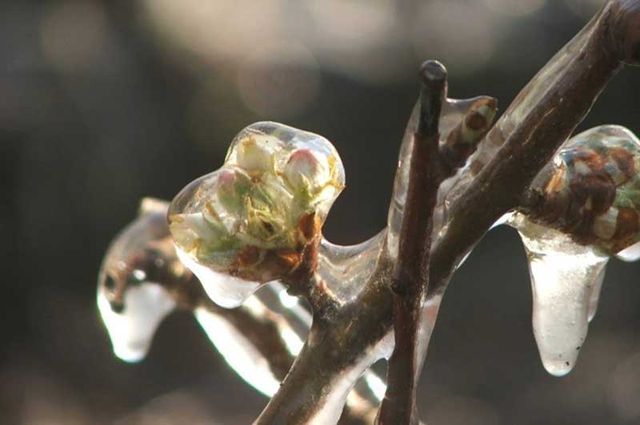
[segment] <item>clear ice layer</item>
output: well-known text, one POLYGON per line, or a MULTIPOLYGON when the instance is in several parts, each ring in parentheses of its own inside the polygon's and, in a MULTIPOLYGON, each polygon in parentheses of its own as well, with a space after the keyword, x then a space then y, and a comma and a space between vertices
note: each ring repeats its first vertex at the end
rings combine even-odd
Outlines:
POLYGON ((577 244, 564 234, 555 230, 532 222, 520 214, 516 214, 510 222, 518 231, 525 246, 531 278, 533 297, 532 317, 534 334, 543 365, 548 372, 555 376, 563 376, 570 372, 576 363, 579 352, 586 339, 589 319, 595 314, 600 289, 609 257, 592 247, 577 244))
POLYGON ((222 315, 217 314, 201 306, 194 311, 194 315, 213 344, 233 370, 243 379, 253 387, 267 396, 272 396, 280 386, 280 381, 273 375, 267 359, 259 352, 248 338, 240 332, 222 315))
MULTIPOLYGON (((162 320, 178 307, 173 294, 164 287, 172 287, 175 283, 138 281, 138 277, 156 275, 154 269, 160 263, 168 272, 158 274, 172 280, 171 273, 182 273, 177 251, 170 237, 166 218, 167 202, 145 199, 142 204, 140 215, 115 238, 106 255, 100 272, 97 296, 99 309, 110 336, 116 355, 126 361, 140 361, 147 354, 154 335, 162 320), (119 299, 118 293, 122 298, 122 310, 114 309, 114 302, 119 299), (118 283, 115 287, 107 281, 114 277, 118 283)), ((200 278, 208 296, 216 300, 216 305, 237 306, 242 316, 255 320, 255 324, 273 326, 279 338, 278 344, 295 357, 303 347, 312 321, 312 315, 304 300, 289 295, 281 283, 271 282, 266 285, 227 276, 193 263, 192 268, 200 278)), ((255 342, 245 336, 234 319, 234 311, 221 309, 202 299, 201 305, 194 308, 194 315, 213 344, 233 369, 249 384, 267 396, 272 395, 280 387, 268 360, 255 342)), ((364 243, 351 247, 335 246, 325 241, 321 243, 320 273, 327 282, 327 286, 346 302, 356 296, 363 283, 374 269, 384 241, 383 233, 364 243)), ((384 394, 384 383, 374 372, 366 371, 358 393, 349 394, 348 400, 351 406, 362 406, 362 393, 379 398, 384 394)), ((192 260, 182 252, 183 261, 187 263, 192 260)), ((388 348, 378 356, 388 356, 388 348)), ((180 284, 200 284, 198 281, 180 284)))
MULTIPOLYGON (((416 129, 418 116, 418 103, 414 108, 405 132, 400 149, 390 208, 387 223, 387 243, 388 255, 392 258, 397 258, 400 231, 409 182, 409 166, 413 144, 413 135, 416 129)), ((464 99, 460 100, 447 98, 443 104, 439 125, 439 134, 445 138, 461 121, 478 98, 464 99)), ((449 179, 442 183, 439 195, 439 203, 434 212, 434 235, 439 234, 445 224, 444 195, 450 188, 449 183, 453 179, 449 179)))
POLYGON ((218 272, 210 268, 200 264, 179 248, 176 248, 177 255, 180 260, 198 279, 202 285, 207 295, 218 305, 225 308, 235 308, 243 304, 261 285, 260 283, 246 280, 218 272))
POLYGON ((591 322, 594 318, 596 314, 598 308, 600 296, 602 289, 606 272, 606 263, 601 269, 595 281, 591 294, 589 303, 588 316, 588 321, 591 322))
POLYGON ((353 301, 362 290, 366 287, 366 283, 376 269, 385 241, 385 231, 360 244, 351 246, 341 246, 333 244, 323 239, 320 244, 319 267, 318 272, 323 281, 334 295, 344 304, 353 301))
POLYGON ((381 358, 385 358, 389 356, 393 346, 393 334, 389 334, 369 351, 364 353, 361 358, 348 369, 342 372, 330 386, 328 393, 323 396, 323 404, 316 412, 306 423, 312 425, 316 425, 337 424, 340 417, 347 402, 347 398, 356 383, 370 367, 374 363, 381 358))

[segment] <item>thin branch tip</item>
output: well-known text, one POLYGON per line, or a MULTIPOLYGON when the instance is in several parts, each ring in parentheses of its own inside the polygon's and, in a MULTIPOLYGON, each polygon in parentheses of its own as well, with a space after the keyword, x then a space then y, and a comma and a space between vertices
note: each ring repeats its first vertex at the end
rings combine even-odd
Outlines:
POLYGON ((447 77, 447 71, 443 64, 435 60, 427 60, 421 65, 419 74, 421 79, 420 100, 420 111, 416 134, 421 138, 425 138, 433 140, 438 138, 430 137, 438 134, 439 121, 442 104, 446 95, 447 77))
POLYGON ((443 85, 446 83, 447 75, 447 71, 445 66, 440 62, 436 60, 427 60, 421 64, 420 69, 420 76, 423 84, 433 87, 437 85, 443 85))

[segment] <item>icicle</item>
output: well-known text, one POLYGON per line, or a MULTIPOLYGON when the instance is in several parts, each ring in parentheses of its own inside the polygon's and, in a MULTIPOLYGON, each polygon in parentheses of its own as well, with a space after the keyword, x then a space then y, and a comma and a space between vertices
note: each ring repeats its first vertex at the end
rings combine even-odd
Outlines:
POLYGON ((114 352, 117 357, 128 362, 138 362, 146 356, 155 333, 162 320, 175 308, 176 303, 160 285, 149 283, 144 283, 128 288, 124 296, 124 309, 120 312, 115 312, 102 291, 98 293, 97 302, 102 319, 108 331, 113 347, 114 352))
POLYGON ((586 336, 588 323, 595 315, 604 277, 606 263, 611 255, 630 262, 640 257, 640 140, 629 130, 620 126, 604 125, 583 132, 566 141, 558 151, 554 158, 534 179, 530 193, 530 203, 526 208, 529 218, 517 213, 509 223, 519 230, 527 250, 534 294, 534 331, 545 367, 554 375, 563 375, 570 371, 586 336))
POLYGON ((533 295, 533 325, 534 333, 544 367, 551 375, 562 376, 570 372, 574 366, 587 334, 589 316, 595 311, 594 305, 597 301, 597 292, 609 257, 593 247, 577 244, 566 235, 556 230, 533 223, 525 217, 519 214, 514 216, 510 224, 517 228, 524 243, 529 263, 533 295))
MULTIPOLYGON (((161 253, 161 246, 171 246, 166 218, 168 203, 160 200, 145 198, 141 203, 139 216, 133 222, 120 232, 110 245, 102 263, 98 278, 97 293, 97 302, 100 314, 106 327, 116 356, 127 362, 138 362, 146 356, 156 330, 163 319, 176 307, 176 303, 167 292, 158 283, 149 281, 148 277, 149 267, 155 267, 154 260, 147 255, 153 252, 161 253)), ((167 261, 164 266, 171 266, 167 261)))

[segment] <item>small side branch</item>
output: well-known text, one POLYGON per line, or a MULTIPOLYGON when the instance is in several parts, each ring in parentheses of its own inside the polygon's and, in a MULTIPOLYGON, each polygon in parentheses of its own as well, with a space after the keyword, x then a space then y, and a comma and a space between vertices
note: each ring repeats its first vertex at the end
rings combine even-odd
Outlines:
POLYGON ((420 372, 423 353, 419 352, 421 312, 428 282, 429 253, 431 248, 432 218, 437 199, 438 188, 444 177, 443 163, 439 151, 439 121, 446 90, 446 69, 437 61, 426 61, 421 68, 422 87, 420 97, 419 119, 415 133, 409 171, 409 183, 400 236, 399 254, 392 286, 394 302, 393 311, 394 318, 395 348, 389 362, 387 391, 377 420, 380 425, 418 424, 418 417, 415 403, 416 386, 420 372))

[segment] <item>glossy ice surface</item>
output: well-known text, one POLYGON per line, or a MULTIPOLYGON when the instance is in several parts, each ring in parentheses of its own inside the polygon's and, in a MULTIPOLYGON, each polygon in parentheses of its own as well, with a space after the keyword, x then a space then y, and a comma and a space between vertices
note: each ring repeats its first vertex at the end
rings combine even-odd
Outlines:
POLYGON ((534 334, 544 367, 550 373, 557 376, 562 376, 570 372, 576 362, 580 350, 585 341, 588 329, 588 323, 595 313, 605 268, 609 257, 597 248, 578 244, 568 236, 556 230, 532 222, 520 214, 516 214, 509 223, 517 228, 524 244, 529 266, 533 296, 533 309, 532 317, 534 334))
MULTIPOLYGON (((640 141, 625 127, 606 125, 588 130, 573 137, 562 146, 545 173, 546 180, 543 184, 542 203, 536 213, 536 219, 569 234, 579 243, 593 245, 611 254, 616 254, 637 243, 640 239, 640 172, 640 141)), ((623 255, 631 259, 636 255, 632 249, 625 251, 623 255)))
MULTIPOLYGON (((161 242, 169 237, 165 217, 168 204, 145 198, 142 204, 140 216, 116 236, 105 255, 98 278, 97 302, 102 319, 108 331, 116 356, 128 362, 140 361, 147 355, 153 337, 160 323, 175 307, 176 303, 154 278, 154 272, 160 264, 155 263, 156 255, 164 249, 161 242)), ((159 267, 170 265, 166 263, 159 267)))

